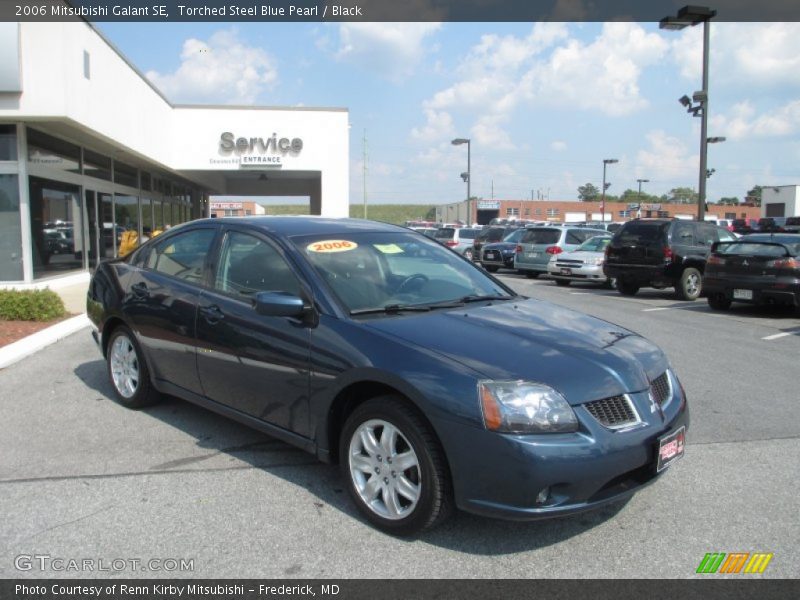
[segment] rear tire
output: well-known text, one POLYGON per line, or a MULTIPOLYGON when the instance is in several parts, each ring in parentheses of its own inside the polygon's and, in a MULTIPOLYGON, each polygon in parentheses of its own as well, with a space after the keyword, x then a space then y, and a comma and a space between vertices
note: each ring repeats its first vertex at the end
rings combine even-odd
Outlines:
POLYGON ((470 247, 464 251, 463 256, 467 259, 471 261, 473 260, 473 255, 474 257, 473 251, 470 247))
POLYGON ((603 283, 603 287, 607 288, 608 289, 615 289, 617 286, 617 282, 616 278, 609 278, 603 283))
POLYGON ((560 279, 554 279, 556 285, 561 287, 565 287, 570 286, 571 282, 570 280, 560 279))
POLYGON ((492 265, 488 265, 484 267, 488 272, 494 273, 498 271, 499 267, 492 265))
POLYGON ((110 381, 114 390, 117 402, 128 408, 137 409, 154 404, 160 399, 160 395, 152 385, 145 358, 132 332, 128 327, 121 325, 112 332, 108 343, 107 352, 107 368, 110 381))
POLYGON ((535 279, 539 277, 540 273, 536 271, 525 271, 525 276, 530 279, 535 279))
POLYGON ((399 397, 388 395, 368 400, 356 408, 346 421, 339 442, 340 469, 349 492, 358 510, 377 528, 392 535, 407 536, 435 527, 447 518, 453 510, 452 490, 444 451, 427 423, 399 397))
POLYGON ((677 298, 688 301, 694 301, 699 297, 702 291, 702 275, 698 269, 690 267, 683 270, 675 287, 677 298))
POLYGON ((617 288, 620 294, 627 296, 633 296, 640 290, 640 286, 634 282, 619 279, 617 282, 617 288))
POLYGON ((725 294, 721 293, 713 293, 708 296, 707 300, 710 307, 714 310, 722 311, 726 311, 730 309, 732 302, 725 294))

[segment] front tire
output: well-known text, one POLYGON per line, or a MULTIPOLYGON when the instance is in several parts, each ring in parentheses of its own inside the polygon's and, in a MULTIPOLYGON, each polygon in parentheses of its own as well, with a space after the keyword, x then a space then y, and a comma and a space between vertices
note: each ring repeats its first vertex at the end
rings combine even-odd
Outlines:
POLYGON ((428 424, 401 399, 395 396, 383 396, 368 400, 356 408, 345 423, 339 443, 340 468, 350 494, 359 511, 377 528, 392 535, 409 536, 434 527, 451 515, 453 504, 450 480, 443 450, 428 424))
POLYGON ((498 271, 499 267, 498 267, 494 265, 486 265, 484 268, 489 272, 494 273, 498 271))
POLYGON ((570 280, 560 279, 554 279, 556 285, 561 287, 565 287, 570 286, 571 282, 570 280))
POLYGON ((152 385, 144 356, 131 330, 125 326, 119 326, 113 331, 109 340, 107 352, 107 368, 110 381, 114 390, 117 401, 124 406, 132 409, 136 409, 151 405, 159 400, 159 394, 152 385))
POLYGON ((540 273, 536 271, 525 271, 525 276, 530 279, 534 279, 538 278, 540 273))
POLYGON ((694 301, 699 297, 702 291, 702 275, 698 269, 689 267, 684 269, 675 287, 677 298, 688 301, 694 301))

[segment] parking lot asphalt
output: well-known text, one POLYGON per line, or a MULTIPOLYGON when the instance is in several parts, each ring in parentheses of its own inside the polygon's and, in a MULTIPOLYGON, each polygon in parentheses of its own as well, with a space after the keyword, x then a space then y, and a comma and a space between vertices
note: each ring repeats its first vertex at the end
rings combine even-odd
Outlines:
POLYGON ((800 576, 798 476, 800 472, 800 422, 798 418, 797 359, 800 354, 800 319, 794 313, 735 305, 729 313, 713 313, 703 300, 692 303, 673 300, 670 290, 642 290, 635 298, 622 298, 617 292, 576 285, 560 289, 547 279, 531 280, 501 272, 501 279, 525 295, 570 307, 625 326, 652 339, 666 351, 689 396, 692 420, 686 455, 659 480, 623 505, 556 520, 514 524, 459 514, 440 528, 409 541, 378 533, 355 513, 335 467, 324 465, 299 450, 175 398, 144 411, 130 411, 114 403, 103 362, 86 329, 0 372, 0 543, 0 577, 107 577, 109 572, 21 571, 14 567, 17 556, 41 555, 68 560, 192 559, 193 570, 174 572, 135 570, 130 562, 117 574, 128 577, 358 577, 381 578, 470 577, 691 577, 707 552, 769 552, 775 555, 761 578, 800 576))

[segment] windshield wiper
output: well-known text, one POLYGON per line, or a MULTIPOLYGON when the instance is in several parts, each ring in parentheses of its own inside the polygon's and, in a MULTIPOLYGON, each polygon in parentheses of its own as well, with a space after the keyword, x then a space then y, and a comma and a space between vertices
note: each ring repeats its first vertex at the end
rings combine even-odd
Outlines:
POLYGON ((359 309, 350 311, 349 315, 380 314, 378 313, 393 314, 403 312, 427 312, 431 310, 431 307, 427 305, 408 305, 392 304, 382 307, 359 309))
POLYGON ((477 295, 473 294, 462 297, 458 302, 464 303, 477 302, 481 301, 496 300, 510 300, 514 298, 514 296, 493 294, 481 295, 477 295))

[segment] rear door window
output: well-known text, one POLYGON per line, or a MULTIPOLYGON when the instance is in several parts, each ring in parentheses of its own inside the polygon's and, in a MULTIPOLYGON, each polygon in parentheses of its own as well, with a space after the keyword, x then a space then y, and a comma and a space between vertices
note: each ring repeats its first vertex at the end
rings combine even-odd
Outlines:
POLYGON ((467 239, 471 240, 475 238, 479 230, 471 229, 461 229, 459 232, 459 239, 467 239))
POLYGON ((675 222, 675 226, 672 233, 672 243, 681 245, 694 246, 696 241, 695 238, 695 228, 693 224, 689 222, 679 222, 675 222))
POLYGON ((148 256, 147 267, 159 272, 196 284, 205 283, 204 267, 207 255, 215 235, 215 229, 198 229, 171 236, 155 246, 148 256))
POLYGON ((720 228, 715 225, 708 223, 700 223, 698 226, 696 236, 696 244, 709 247, 715 242, 718 241, 718 236, 717 232, 720 228))

